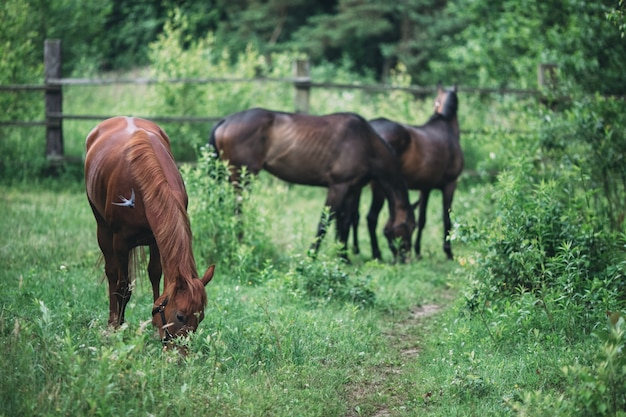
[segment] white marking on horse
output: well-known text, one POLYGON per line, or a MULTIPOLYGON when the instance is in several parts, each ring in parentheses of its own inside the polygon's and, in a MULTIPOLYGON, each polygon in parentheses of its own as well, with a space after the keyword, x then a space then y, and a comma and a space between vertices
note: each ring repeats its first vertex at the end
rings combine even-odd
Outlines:
POLYGON ((123 201, 119 202, 112 202, 113 205, 117 205, 117 206, 134 208, 135 200, 135 194, 134 189, 131 189, 131 195, 130 199, 126 199, 124 196, 120 195, 119 194, 119 198, 123 201))
POLYGON ((126 130, 129 134, 130 134, 134 133, 137 129, 137 127, 134 122, 134 118, 132 117, 125 116, 125 119, 127 123, 126 130))

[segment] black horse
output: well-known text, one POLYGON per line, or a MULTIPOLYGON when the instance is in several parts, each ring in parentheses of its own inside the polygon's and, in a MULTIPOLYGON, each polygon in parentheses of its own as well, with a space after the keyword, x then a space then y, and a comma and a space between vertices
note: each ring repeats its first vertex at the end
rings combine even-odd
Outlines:
MULTIPOLYGON (((412 208, 419 206, 418 229, 415 245, 416 256, 420 257, 420 244, 422 233, 426 220, 426 210, 430 192, 434 189, 441 189, 443 198, 443 212, 444 236, 443 249, 449 259, 453 258, 449 236, 451 227, 450 212, 457 180, 463 169, 464 159, 460 144, 460 133, 457 115, 458 105, 457 86, 445 91, 439 82, 437 89, 437 96, 435 102, 435 111, 425 125, 415 126, 398 123, 382 118, 371 120, 370 123, 374 128, 394 149, 400 160, 402 173, 410 189, 420 190, 420 198, 412 208)), ((379 185, 374 181, 372 185, 372 202, 367 218, 373 257, 380 258, 380 252, 376 236, 377 219, 385 200, 379 185)), ((358 222, 358 206, 353 216, 355 252, 358 252, 356 229, 358 222)))
MULTIPOLYGON (((227 116, 213 128, 209 141, 222 159, 229 161, 232 183, 238 184, 241 167, 246 166, 251 173, 256 174, 263 168, 275 176, 291 183, 328 187, 325 205, 330 208, 331 220, 336 217, 337 237, 344 247, 343 257, 347 257, 345 250, 350 229, 352 212, 357 207, 362 187, 373 180, 377 182, 382 197, 389 201, 391 215, 384 231, 395 257, 397 253, 396 240, 400 241, 400 255, 410 251, 411 235, 415 227, 413 210, 409 204, 407 188, 396 156, 391 148, 361 116, 351 113, 339 113, 322 116, 315 116, 274 111, 258 108, 254 108, 227 116)), ((319 224, 312 250, 315 254, 326 231, 324 215, 319 224)))

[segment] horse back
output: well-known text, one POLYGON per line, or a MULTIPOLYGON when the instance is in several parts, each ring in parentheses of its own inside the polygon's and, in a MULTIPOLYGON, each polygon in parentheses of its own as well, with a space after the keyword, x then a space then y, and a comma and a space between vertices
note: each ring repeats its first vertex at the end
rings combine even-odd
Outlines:
POLYGON ((317 116, 273 111, 255 108, 230 115, 213 130, 212 139, 221 157, 236 167, 247 166, 251 172, 256 173, 263 169, 288 182, 309 185, 327 186, 331 183, 356 181, 356 177, 362 177, 367 170, 367 163, 362 163, 368 156, 371 130, 364 119, 354 113, 339 113, 317 116))
POLYGON ((457 179, 463 168, 463 156, 458 137, 454 129, 443 121, 435 123, 431 123, 421 126, 413 126, 384 119, 377 119, 370 122, 375 129, 392 147, 400 159, 401 167, 403 175, 410 189, 424 189, 441 188, 448 183, 457 179))
POLYGON ((129 146, 138 133, 150 142, 162 171, 170 185, 186 203, 186 195, 183 182, 175 164, 170 147, 170 139, 160 127, 154 123, 143 119, 127 117, 115 117, 102 122, 91 131, 86 139, 85 178, 87 196, 97 218, 112 228, 118 228, 123 223, 138 223, 140 228, 148 227, 145 217, 141 189, 137 185, 127 157, 129 146), (130 200, 133 194, 135 198, 133 210, 129 210, 128 206, 118 205, 126 200, 130 200))

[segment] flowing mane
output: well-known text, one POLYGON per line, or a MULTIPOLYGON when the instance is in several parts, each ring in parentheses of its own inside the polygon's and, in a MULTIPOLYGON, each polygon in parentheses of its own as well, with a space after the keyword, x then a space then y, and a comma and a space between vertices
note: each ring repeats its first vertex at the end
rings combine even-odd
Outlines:
POLYGON ((153 142, 145 130, 137 130, 128 143, 126 151, 126 159, 129 164, 133 178, 142 194, 147 216, 161 254, 165 273, 165 292, 173 291, 172 284, 176 284, 180 287, 188 287, 193 294, 193 279, 198 277, 195 261, 192 255, 191 244, 192 233, 188 216, 186 210, 186 199, 181 195, 176 195, 170 186, 153 146, 153 142), (176 282, 168 282, 168 277, 175 277, 176 282))

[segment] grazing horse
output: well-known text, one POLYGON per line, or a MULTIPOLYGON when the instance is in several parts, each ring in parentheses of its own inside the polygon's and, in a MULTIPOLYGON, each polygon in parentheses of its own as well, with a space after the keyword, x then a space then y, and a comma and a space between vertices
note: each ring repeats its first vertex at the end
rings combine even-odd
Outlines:
POLYGON ((188 199, 183 181, 170 149, 170 139, 160 127, 151 121, 129 117, 115 117, 99 123, 89 134, 86 139, 85 178, 87 196, 97 223, 97 239, 104 258, 109 287, 109 325, 117 327, 123 323, 125 310, 132 293, 133 249, 139 246, 150 246, 148 273, 152 287, 154 304, 152 322, 157 328, 164 343, 195 330, 203 318, 207 299, 205 287, 213 276, 214 264, 209 267, 203 277, 199 279, 192 251, 192 235, 187 210, 188 199), (160 282, 162 272, 164 276, 164 290, 160 295, 160 282))
MULTIPOLYGON (((414 215, 408 200, 408 191, 400 170, 398 160, 390 147, 361 116, 351 113, 339 113, 322 116, 315 116, 274 111, 258 108, 254 108, 227 116, 212 129, 209 142, 216 150, 219 156, 230 163, 231 181, 238 184, 241 167, 246 166, 251 173, 256 174, 262 169, 285 181, 297 184, 328 187, 328 191, 325 204, 330 210, 331 219, 336 218, 337 238, 345 247, 341 256, 347 259, 345 249, 350 228, 351 214, 359 199, 361 188, 373 179, 379 183, 382 195, 388 199, 391 217, 385 227, 385 233, 395 258, 399 250, 402 261, 406 252, 410 252, 411 236, 414 226, 414 215), (396 239, 400 239, 400 248, 396 248, 396 239)), ((315 254, 326 231, 326 223, 322 215, 311 251, 315 254)))
MULTIPOLYGON (((415 253, 419 259, 420 253, 420 242, 426 219, 426 210, 430 192, 434 189, 441 189, 443 199, 443 220, 444 228, 443 249, 449 260, 453 258, 449 237, 451 228, 450 213, 453 197, 457 184, 457 180, 463 169, 464 159, 460 144, 460 133, 457 115, 458 106, 457 87, 446 90, 438 83, 434 113, 425 125, 415 126, 398 123, 382 118, 371 120, 370 123, 379 134, 391 145, 400 159, 402 172, 409 188, 420 191, 420 198, 413 208, 419 204, 418 229, 415 245, 415 253)), ((376 230, 378 215, 384 202, 384 197, 379 185, 374 182, 372 186, 372 203, 367 218, 374 258, 381 258, 376 237, 376 230)), ((354 223, 358 222, 358 211, 353 217, 354 223)), ((355 250, 359 251, 356 245, 356 224, 355 229, 355 250)))

